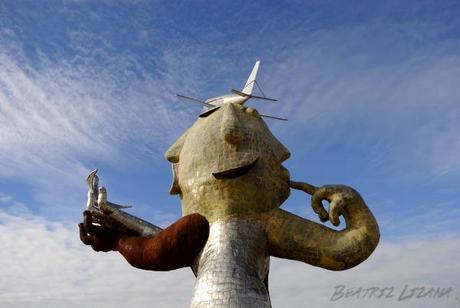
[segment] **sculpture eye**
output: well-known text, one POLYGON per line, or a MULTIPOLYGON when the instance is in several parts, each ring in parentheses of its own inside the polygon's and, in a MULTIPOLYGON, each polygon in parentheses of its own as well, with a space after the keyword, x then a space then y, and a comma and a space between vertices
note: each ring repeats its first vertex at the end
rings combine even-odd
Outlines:
POLYGON ((199 115, 199 117, 203 118, 206 117, 212 113, 220 108, 220 106, 216 106, 218 107, 215 107, 211 109, 207 110, 199 115))

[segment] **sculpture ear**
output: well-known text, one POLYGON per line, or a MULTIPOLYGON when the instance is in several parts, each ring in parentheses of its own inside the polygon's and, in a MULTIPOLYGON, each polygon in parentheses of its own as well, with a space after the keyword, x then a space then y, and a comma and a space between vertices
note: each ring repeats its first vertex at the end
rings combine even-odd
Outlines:
POLYGON ((165 153, 165 159, 172 163, 178 163, 179 159, 180 153, 185 142, 187 136, 188 130, 187 130, 178 138, 174 144, 170 146, 168 150, 165 153))
POLYGON ((178 174, 179 163, 173 163, 172 166, 173 179, 172 182, 169 192, 171 195, 180 194, 181 194, 181 190, 179 184, 178 177, 177 173, 178 174))

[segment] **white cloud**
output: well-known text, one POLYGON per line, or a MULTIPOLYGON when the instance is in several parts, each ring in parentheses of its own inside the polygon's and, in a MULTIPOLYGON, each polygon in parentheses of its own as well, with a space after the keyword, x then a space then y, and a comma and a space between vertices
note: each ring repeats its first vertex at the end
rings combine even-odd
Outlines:
POLYGON ((0 282, 0 306, 17 307, 60 307, 64 305, 71 307, 89 306, 94 307, 114 307, 119 306, 150 307, 154 304, 163 307, 185 306, 190 296, 193 283, 193 275, 189 269, 166 273, 141 271, 133 268, 120 256, 115 253, 96 253, 79 242, 77 227, 74 222, 52 222, 31 214, 18 216, 0 209, 0 241, 3 247, 0 253, 0 263, 2 267, 2 278, 0 282))
MULTIPOLYGON (((283 260, 275 260, 271 272, 271 296, 274 307, 305 307, 307 302, 310 307, 339 307, 343 308, 360 306, 369 307, 385 307, 418 308, 438 306, 447 307, 455 307, 455 296, 460 297, 460 282, 458 278, 460 271, 460 265, 456 261, 460 256, 460 240, 454 237, 434 238, 406 238, 399 241, 386 241, 380 244, 371 257, 363 263, 355 268, 341 272, 333 272, 309 266, 301 263, 283 260), (345 285, 347 289, 352 289, 376 287, 381 289, 387 287, 394 287, 395 297, 387 299, 369 298, 363 298, 364 293, 361 294, 361 298, 342 298, 336 301, 330 301, 337 285, 345 285), (397 300, 404 290, 406 284, 409 289, 417 287, 453 288, 449 298, 434 299, 426 298, 412 298, 401 301, 397 300)), ((409 294, 405 292, 402 297, 409 294)))
POLYGON ((113 67, 84 65, 63 60, 52 61, 42 54, 39 61, 33 65, 21 55, 22 49, 0 42, 0 135, 0 177, 26 182, 33 187, 35 199, 52 206, 57 213, 59 207, 64 208, 82 200, 81 192, 85 190, 83 181, 89 170, 102 163, 118 167, 132 165, 153 154, 159 159, 167 147, 191 120, 193 114, 185 108, 178 108, 174 101, 172 88, 178 75, 173 73, 180 62, 169 56, 162 73, 158 76, 159 72, 141 72, 142 76, 118 71, 118 63, 132 62, 127 55, 112 56, 113 67), (56 205, 57 198, 63 203, 56 205))
MULTIPOLYGON (((170 91, 166 91, 167 86, 154 79, 148 79, 144 81, 135 80, 125 89, 119 89, 123 76, 111 76, 109 71, 99 67, 94 68, 71 65, 64 63, 53 63, 44 58, 41 64, 44 68, 37 70, 25 63, 6 54, 0 54, 0 63, 3 68, 0 75, 0 93, 2 133, 2 161, 8 159, 20 164, 15 169, 25 170, 42 165, 53 166, 66 163, 72 163, 71 159, 77 157, 101 157, 101 159, 120 159, 119 148, 133 141, 151 146, 160 143, 163 148, 170 134, 176 132, 167 103, 171 98, 170 91), (20 161, 17 155, 24 155, 20 161)), ((13 167, 7 161, 1 170, 3 174, 10 174, 13 167)), ((175 120, 188 117, 186 113, 174 113, 175 120)))
MULTIPOLYGON (((0 230, 2 277, 0 281, 0 306, 17 307, 60 307, 64 305, 70 307, 124 307, 128 306, 141 307, 183 307, 189 304, 194 281, 193 275, 188 268, 171 272, 149 272, 132 268, 116 253, 96 253, 79 242, 76 223, 69 221, 50 221, 23 211, 20 215, 0 209, 0 230)), ((273 259, 270 275, 270 291, 273 307, 354 307, 358 305, 377 307, 431 307, 435 305, 446 307, 455 307, 454 297, 460 295, 459 273, 460 240, 452 237, 439 238, 408 238, 398 241, 382 243, 370 258, 356 268, 342 272, 332 272, 289 260, 273 259), (402 302, 395 299, 344 299, 334 302, 329 301, 336 285, 345 285, 349 288, 395 286, 395 293, 401 292, 405 284, 411 287, 423 286, 452 287, 454 291, 448 299, 410 299, 402 302)))

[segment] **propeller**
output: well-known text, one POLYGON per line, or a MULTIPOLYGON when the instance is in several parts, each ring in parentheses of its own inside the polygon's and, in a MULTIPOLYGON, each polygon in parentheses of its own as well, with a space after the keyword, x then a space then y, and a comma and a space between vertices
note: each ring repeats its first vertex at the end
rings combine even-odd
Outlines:
POLYGON ((177 97, 181 97, 182 98, 187 99, 194 102, 199 103, 205 106, 212 108, 216 107, 217 106, 208 103, 202 100, 187 96, 181 95, 182 94, 177 94, 176 93, 177 97))
MULTIPOLYGON (((178 97, 183 98, 188 100, 192 102, 198 103, 207 107, 212 108, 204 113, 206 114, 215 110, 218 106, 214 105, 202 100, 195 98, 178 94, 175 95, 178 97)), ((259 96, 255 96, 244 93, 237 90, 232 89, 232 92, 241 96, 245 96, 245 97, 262 99, 272 101, 276 101, 278 100, 259 96)), ((260 114, 261 117, 279 120, 284 121, 288 121, 288 119, 284 118, 260 114)))
POLYGON ((260 114, 261 117, 275 119, 284 121, 288 121, 289 120, 285 118, 281 118, 267 115, 260 114))
POLYGON ((268 98, 264 96, 258 96, 250 94, 245 93, 237 90, 235 89, 231 89, 231 92, 238 95, 245 97, 258 99, 272 101, 277 101, 277 99, 269 98, 268 98))

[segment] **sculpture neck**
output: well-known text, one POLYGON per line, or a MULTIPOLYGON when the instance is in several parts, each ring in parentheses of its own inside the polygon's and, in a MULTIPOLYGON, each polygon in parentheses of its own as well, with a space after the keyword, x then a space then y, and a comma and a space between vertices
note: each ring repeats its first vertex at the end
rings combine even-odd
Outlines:
POLYGON ((198 274, 193 293, 192 307, 271 307, 269 296, 263 281, 268 272, 269 262, 269 257, 267 253, 267 242, 262 222, 254 220, 236 217, 223 220, 218 220, 210 224, 209 238, 201 253, 195 261, 198 274))

